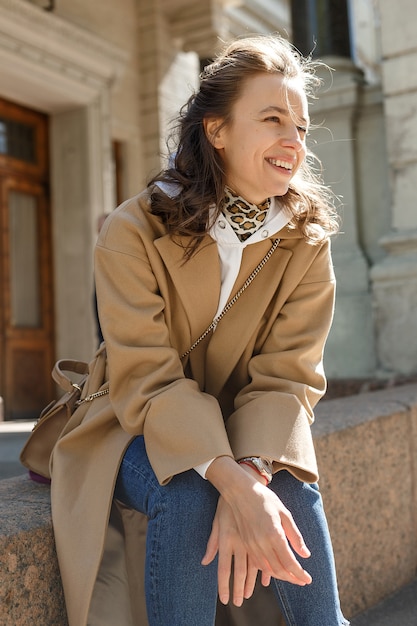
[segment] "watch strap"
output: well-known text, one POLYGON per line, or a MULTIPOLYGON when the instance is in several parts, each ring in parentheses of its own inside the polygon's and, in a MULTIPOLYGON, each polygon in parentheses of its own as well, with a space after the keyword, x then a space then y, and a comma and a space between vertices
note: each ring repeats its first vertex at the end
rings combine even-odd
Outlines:
POLYGON ((238 464, 245 464, 251 467, 260 475, 266 480, 268 485, 272 481, 273 473, 273 467, 271 462, 261 457, 244 457, 238 460, 238 464))

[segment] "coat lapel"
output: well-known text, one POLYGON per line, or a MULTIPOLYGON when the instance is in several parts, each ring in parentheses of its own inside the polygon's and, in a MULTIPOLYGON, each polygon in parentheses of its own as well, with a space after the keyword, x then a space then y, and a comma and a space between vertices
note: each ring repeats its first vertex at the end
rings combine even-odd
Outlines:
POLYGON ((218 305, 220 293, 221 277, 220 263, 216 244, 210 237, 206 236, 197 252, 190 261, 184 262, 184 247, 182 243, 186 241, 179 238, 174 240, 168 235, 154 241, 171 279, 188 316, 190 328, 190 345, 204 332, 214 318, 218 305))
MULTIPOLYGON (((212 337, 207 350, 205 374, 206 374, 206 383, 205 390, 212 395, 217 396, 226 382, 244 350, 251 337, 255 331, 281 280, 286 267, 292 255, 291 251, 279 247, 251 284, 243 293, 237 302, 218 325, 212 337)), ((267 240, 263 246, 258 247, 256 255, 262 252, 260 258, 253 259, 256 246, 250 246, 246 249, 248 253, 244 261, 232 295, 239 289, 249 275, 266 253, 272 241, 267 240)))

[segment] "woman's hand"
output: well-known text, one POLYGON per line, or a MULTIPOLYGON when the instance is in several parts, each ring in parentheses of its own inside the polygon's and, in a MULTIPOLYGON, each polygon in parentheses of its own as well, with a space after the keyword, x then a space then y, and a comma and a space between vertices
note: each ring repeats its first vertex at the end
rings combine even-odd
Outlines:
POLYGON ((219 457, 208 468, 206 476, 216 487, 221 495, 206 553, 201 563, 208 565, 219 551, 219 595, 221 602, 229 600, 229 584, 232 555, 234 559, 234 570, 233 600, 235 604, 241 599, 250 597, 253 591, 257 570, 262 571, 262 584, 268 585, 271 577, 288 581, 302 586, 311 582, 311 576, 303 569, 290 548, 290 544, 296 553, 305 558, 311 555, 290 513, 276 495, 264 485, 262 479, 250 467, 236 464, 230 457, 219 457))
POLYGON ((220 601, 224 604, 228 604, 230 591, 230 579, 232 572, 232 562, 233 564, 233 603, 237 606, 241 606, 244 600, 252 596, 257 576, 258 568, 252 564, 246 548, 240 536, 232 510, 225 500, 220 496, 218 505, 206 551, 202 561, 203 566, 212 562, 218 551, 218 589, 220 601))

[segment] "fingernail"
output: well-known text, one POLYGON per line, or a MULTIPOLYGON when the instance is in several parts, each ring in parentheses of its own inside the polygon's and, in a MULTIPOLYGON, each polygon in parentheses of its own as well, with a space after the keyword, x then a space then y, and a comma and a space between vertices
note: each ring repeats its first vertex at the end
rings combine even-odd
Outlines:
POLYGON ((243 602, 243 598, 237 598, 235 599, 234 600, 234 605, 238 607, 242 606, 243 602))
POLYGON ((311 553, 307 546, 304 544, 302 547, 302 551, 306 558, 310 557, 311 555, 311 553))
POLYGON ((226 595, 222 595, 221 597, 220 595, 220 600, 222 604, 227 605, 228 601, 228 597, 226 595))

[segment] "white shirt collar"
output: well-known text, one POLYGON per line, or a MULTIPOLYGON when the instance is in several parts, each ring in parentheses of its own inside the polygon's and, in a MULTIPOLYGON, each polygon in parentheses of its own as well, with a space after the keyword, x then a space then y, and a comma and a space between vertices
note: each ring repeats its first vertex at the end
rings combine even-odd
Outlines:
POLYGON ((210 236, 220 245, 230 247, 239 247, 243 249, 248 245, 261 241, 275 234, 288 224, 292 216, 291 212, 284 206, 280 202, 278 198, 274 197, 271 200, 271 204, 265 221, 259 229, 244 241, 240 241, 232 227, 227 221, 222 214, 220 214, 209 231, 210 236))
MULTIPOLYGON (((232 227, 227 221, 222 214, 220 214, 209 231, 210 236, 219 244, 226 246, 239 247, 243 249, 247 246, 267 238, 281 230, 291 220, 292 216, 291 212, 283 205, 282 205, 277 197, 271 197, 271 204, 265 221, 262 226, 245 241, 240 241, 232 227)), ((167 183, 159 181, 155 183, 165 194, 172 198, 179 194, 181 186, 175 183, 167 183)))

